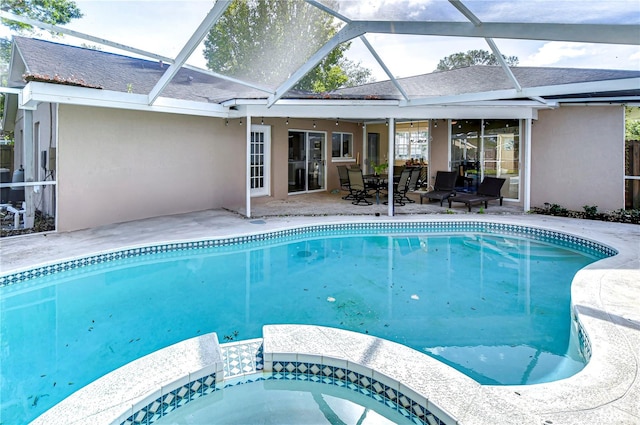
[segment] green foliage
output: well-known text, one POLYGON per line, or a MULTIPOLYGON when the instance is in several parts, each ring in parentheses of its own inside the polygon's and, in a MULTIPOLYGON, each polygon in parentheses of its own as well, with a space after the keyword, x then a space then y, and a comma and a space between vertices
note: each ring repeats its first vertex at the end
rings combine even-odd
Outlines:
MULTIPOLYGON (((470 50, 466 52, 458 52, 441 59, 437 66, 437 71, 442 71, 465 67, 476 65, 498 65, 499 63, 496 56, 488 51, 484 50, 470 50)), ((519 62, 518 57, 501 55, 509 66, 517 66, 519 62)))
POLYGON ((627 210, 623 209, 599 213, 596 206, 591 206, 587 205, 583 206, 583 211, 577 211, 569 210, 557 204, 553 204, 545 203, 544 207, 534 207, 528 212, 532 214, 537 214, 557 216, 581 219, 601 220, 602 221, 637 224, 640 224, 640 209, 631 209, 627 210))
POLYGON ((625 140, 628 141, 640 140, 640 107, 625 106, 625 140))
MULTIPOLYGON (((260 0, 234 0, 210 32, 205 40, 204 56, 207 61, 207 67, 214 71, 270 87, 276 87, 284 81, 296 70, 320 47, 336 34, 339 28, 332 17, 319 9, 302 1, 260 0)), ((343 43, 330 52, 320 63, 299 81, 295 88, 300 90, 325 91, 352 84, 356 85, 370 77, 371 73, 359 65, 343 58, 344 53, 349 47, 349 43, 343 43)))
MULTIPOLYGON (((2 10, 6 11, 13 14, 23 16, 49 24, 62 25, 69 23, 73 19, 81 18, 83 16, 75 1, 71 0, 2 0, 2 10)), ((30 30, 30 25, 8 20, 2 19, 2 24, 15 31, 30 30)))
POLYGON ((379 175, 384 173, 388 168, 388 163, 383 163, 376 165, 374 161, 371 161, 371 166, 373 169, 375 174, 379 175))

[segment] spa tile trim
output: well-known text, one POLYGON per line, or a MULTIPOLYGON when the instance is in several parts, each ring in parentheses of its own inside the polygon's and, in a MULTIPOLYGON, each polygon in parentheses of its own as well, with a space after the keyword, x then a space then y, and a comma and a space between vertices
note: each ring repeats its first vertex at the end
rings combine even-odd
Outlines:
POLYGON ((442 425, 446 423, 428 409, 426 405, 416 402, 409 396, 371 377, 346 368, 336 367, 314 362, 297 362, 275 361, 271 372, 259 373, 263 370, 262 351, 262 339, 250 340, 220 345, 223 356, 225 380, 216 384, 216 375, 212 374, 195 380, 174 389, 141 407, 134 406, 134 413, 119 425, 151 425, 159 419, 190 402, 222 389, 259 381, 305 381, 325 385, 332 385, 350 390, 366 396, 399 413, 414 423, 421 425, 442 425), (244 371, 239 371, 237 362, 248 366, 244 371))

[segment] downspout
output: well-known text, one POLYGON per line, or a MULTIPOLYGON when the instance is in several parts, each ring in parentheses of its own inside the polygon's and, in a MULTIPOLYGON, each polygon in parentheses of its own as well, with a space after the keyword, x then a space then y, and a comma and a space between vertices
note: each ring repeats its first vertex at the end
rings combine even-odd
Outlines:
POLYGON ((524 194, 523 192, 524 199, 524 211, 527 212, 530 210, 530 204, 531 202, 530 198, 531 166, 531 160, 532 120, 530 117, 525 120, 525 153, 524 176, 524 188, 523 186, 524 194))
POLYGON ((395 118, 389 118, 388 137, 388 196, 388 216, 393 217, 394 215, 394 194, 393 190, 394 186, 393 183, 394 165, 395 143, 395 118))
POLYGON ((251 219, 251 115, 247 114, 246 119, 246 183, 245 187, 246 195, 246 217, 251 219))

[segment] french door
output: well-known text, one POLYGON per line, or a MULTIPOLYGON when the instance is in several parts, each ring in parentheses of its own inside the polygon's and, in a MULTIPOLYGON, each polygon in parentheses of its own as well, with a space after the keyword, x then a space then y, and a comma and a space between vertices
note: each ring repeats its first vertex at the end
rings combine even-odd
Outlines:
POLYGON ((289 150, 288 159, 288 193, 295 193, 322 190, 325 190, 325 184, 326 166, 325 155, 326 135, 322 132, 314 132, 291 130, 288 135, 288 146, 289 150))
POLYGON ((271 148, 270 127, 265 125, 252 125, 251 130, 251 144, 250 167, 250 190, 251 196, 266 196, 270 195, 270 178, 271 148))

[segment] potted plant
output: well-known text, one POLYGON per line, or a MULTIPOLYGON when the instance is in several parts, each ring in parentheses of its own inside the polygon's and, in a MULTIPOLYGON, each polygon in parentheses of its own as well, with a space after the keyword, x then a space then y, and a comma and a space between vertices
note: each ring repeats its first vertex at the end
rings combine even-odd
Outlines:
POLYGON ((378 176, 385 173, 388 167, 388 163, 384 163, 376 165, 373 161, 371 161, 371 165, 374 171, 374 174, 378 176))

